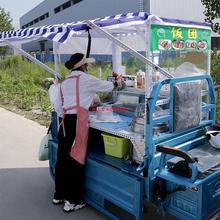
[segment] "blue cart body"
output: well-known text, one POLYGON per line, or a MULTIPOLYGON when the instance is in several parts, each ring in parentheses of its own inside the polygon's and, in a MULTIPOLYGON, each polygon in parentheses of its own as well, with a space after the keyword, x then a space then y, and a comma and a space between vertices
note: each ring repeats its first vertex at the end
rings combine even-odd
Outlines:
MULTIPOLYGON (((143 219, 143 205, 145 201, 155 204, 161 212, 168 212, 180 219, 193 219, 198 220, 206 219, 219 208, 220 196, 220 172, 217 168, 207 173, 201 177, 198 167, 198 162, 194 161, 189 164, 192 176, 186 177, 170 172, 167 165, 170 159, 175 158, 172 154, 161 152, 157 150, 157 146, 171 146, 171 148, 177 148, 186 153, 192 149, 196 149, 204 145, 209 145, 205 136, 205 128, 212 126, 215 122, 216 101, 214 87, 211 77, 207 75, 168 79, 160 81, 153 87, 151 95, 147 100, 148 117, 146 119, 146 134, 145 153, 142 164, 129 164, 125 161, 121 159, 105 155, 102 140, 97 135, 95 143, 89 143, 89 150, 86 163, 85 182, 85 198, 88 203, 107 215, 113 219, 121 219, 130 214, 137 219, 143 219), (198 81, 206 81, 207 88, 206 99, 203 98, 201 109, 207 116, 202 118, 198 125, 176 132, 174 129, 174 86, 179 83, 198 81), (170 111, 168 115, 156 118, 152 117, 162 86, 166 84, 170 84, 169 103, 170 111), (153 129, 154 125, 158 124, 166 122, 170 124, 168 131, 159 135, 153 135, 153 129), (114 213, 110 209, 111 206, 116 206, 127 212, 121 216, 114 213)), ((50 143, 50 169, 53 177, 56 159, 57 145, 57 141, 55 137, 50 143)), ((56 120, 53 120, 55 128, 57 127, 56 120)), ((54 114, 52 118, 57 118, 54 114)))

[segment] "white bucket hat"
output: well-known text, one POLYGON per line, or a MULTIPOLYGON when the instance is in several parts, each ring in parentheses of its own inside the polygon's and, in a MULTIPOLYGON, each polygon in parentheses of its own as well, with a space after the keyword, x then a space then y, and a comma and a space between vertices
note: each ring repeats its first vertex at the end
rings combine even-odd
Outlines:
POLYGON ((76 69, 83 65, 88 63, 92 63, 96 61, 95 60, 94 58, 86 58, 86 56, 84 54, 80 53, 76 53, 72 55, 69 60, 65 63, 65 67, 68 69, 73 70, 71 69, 76 69))

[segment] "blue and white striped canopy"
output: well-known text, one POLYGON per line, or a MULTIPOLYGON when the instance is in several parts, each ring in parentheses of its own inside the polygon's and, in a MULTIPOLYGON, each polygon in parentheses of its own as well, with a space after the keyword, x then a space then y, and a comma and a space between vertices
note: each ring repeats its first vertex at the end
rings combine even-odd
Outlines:
MULTIPOLYGON (((68 41, 69 37, 73 36, 75 34, 77 35, 88 29, 88 27, 86 23, 82 21, 78 22, 61 24, 51 25, 39 27, 28 28, 15 31, 0 32, 0 44, 8 43, 6 41, 15 42, 19 42, 23 43, 41 38, 44 38, 61 43, 64 43, 68 41)), ((106 18, 98 18, 90 21, 94 22, 98 26, 107 28, 117 26, 119 28, 129 24, 129 23, 136 24, 143 24, 147 21, 150 16, 147 12, 137 12, 135 13, 119 14, 119 15, 104 17, 106 18)), ((210 25, 206 23, 187 21, 175 19, 160 18, 163 22, 183 25, 187 25, 208 27, 210 25)))

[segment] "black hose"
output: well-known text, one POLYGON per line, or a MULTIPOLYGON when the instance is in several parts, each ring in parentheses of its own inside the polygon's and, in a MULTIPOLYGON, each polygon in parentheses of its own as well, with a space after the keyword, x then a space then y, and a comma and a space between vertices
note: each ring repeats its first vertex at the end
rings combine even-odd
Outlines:
POLYGON ((87 29, 88 33, 88 41, 87 48, 86 57, 87 59, 90 55, 91 45, 91 35, 89 29, 90 28, 87 29))

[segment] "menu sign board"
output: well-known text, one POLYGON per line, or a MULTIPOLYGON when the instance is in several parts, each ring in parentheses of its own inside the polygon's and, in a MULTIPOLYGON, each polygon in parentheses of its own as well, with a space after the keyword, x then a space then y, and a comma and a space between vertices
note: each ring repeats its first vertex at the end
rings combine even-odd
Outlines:
POLYGON ((153 24, 151 27, 152 36, 151 41, 151 51, 166 50, 210 50, 211 46, 211 30, 203 29, 199 28, 185 27, 170 26, 153 24))

